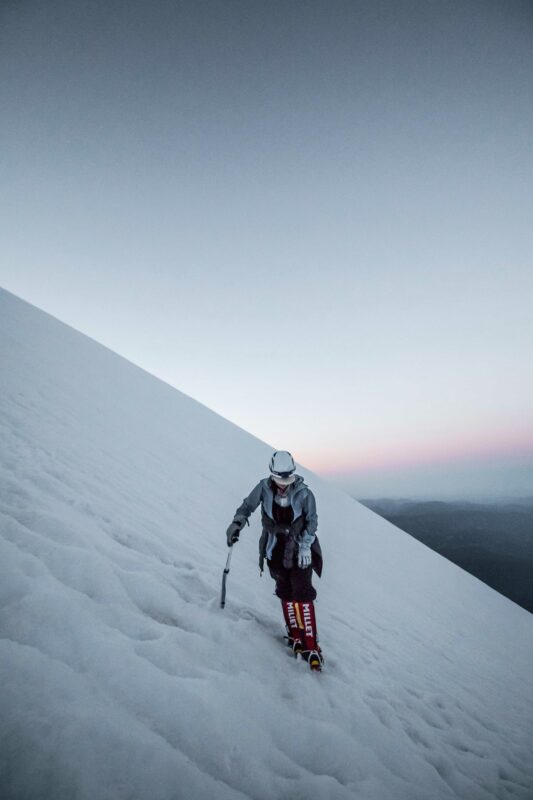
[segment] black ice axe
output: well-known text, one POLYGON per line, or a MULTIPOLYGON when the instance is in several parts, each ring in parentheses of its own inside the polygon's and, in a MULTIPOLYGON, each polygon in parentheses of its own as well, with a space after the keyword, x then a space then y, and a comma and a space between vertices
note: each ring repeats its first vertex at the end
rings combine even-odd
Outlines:
POLYGON ((223 572, 222 581, 222 585, 220 605, 222 609, 225 607, 226 591, 226 584, 227 576, 230 570, 230 565, 233 547, 231 544, 229 551, 227 559, 226 566, 223 572))

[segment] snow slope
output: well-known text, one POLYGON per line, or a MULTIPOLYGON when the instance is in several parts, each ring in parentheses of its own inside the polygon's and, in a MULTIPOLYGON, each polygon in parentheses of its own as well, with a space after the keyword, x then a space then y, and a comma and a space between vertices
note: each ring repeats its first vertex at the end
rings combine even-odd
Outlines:
POLYGON ((8 293, 0 292, 1 381, 0 418, 0 687, 0 795, 3 800, 194 800, 207 798, 273 800, 409 800, 533 798, 533 619, 529 614, 305 470, 300 470, 316 493, 325 566, 316 612, 328 669, 320 675, 312 674, 281 645, 282 614, 269 576, 259 577, 257 566, 258 512, 234 552, 225 611, 218 607, 221 575, 227 554, 224 532, 240 500, 265 473, 271 448, 110 351, 8 293))

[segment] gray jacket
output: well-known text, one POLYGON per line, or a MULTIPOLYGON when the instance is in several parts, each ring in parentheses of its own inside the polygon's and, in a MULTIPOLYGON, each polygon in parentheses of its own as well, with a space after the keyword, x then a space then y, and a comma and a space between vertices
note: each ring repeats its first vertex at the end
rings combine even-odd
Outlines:
POLYGON ((291 535, 299 545, 311 547, 313 558, 313 567, 320 575, 321 567, 321 553, 316 533, 318 524, 315 497, 301 476, 297 475, 294 483, 288 487, 287 496, 293 512, 293 521, 289 528, 275 522, 273 514, 274 492, 270 478, 262 479, 256 486, 235 512, 234 521, 244 523, 261 503, 261 508, 263 532, 259 545, 260 553, 260 566, 262 570, 264 558, 270 559, 274 548, 280 535, 291 535))

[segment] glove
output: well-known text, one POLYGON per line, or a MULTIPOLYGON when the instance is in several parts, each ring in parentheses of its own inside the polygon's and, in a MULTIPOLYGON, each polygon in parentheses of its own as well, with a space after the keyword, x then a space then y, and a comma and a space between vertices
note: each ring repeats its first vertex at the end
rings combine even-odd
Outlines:
POLYGON ((247 521, 247 518, 243 516, 236 516, 233 521, 228 528, 226 533, 227 537, 227 541, 228 547, 230 547, 239 540, 240 531, 241 531, 247 521))
POLYGON ((312 560, 311 553, 311 549, 309 545, 305 545, 299 544, 298 562, 298 566, 303 569, 311 566, 312 560))
POLYGON ((238 542, 240 533, 241 527, 238 523, 232 522, 228 528, 226 533, 227 537, 227 541, 228 547, 231 547, 234 543, 238 542))

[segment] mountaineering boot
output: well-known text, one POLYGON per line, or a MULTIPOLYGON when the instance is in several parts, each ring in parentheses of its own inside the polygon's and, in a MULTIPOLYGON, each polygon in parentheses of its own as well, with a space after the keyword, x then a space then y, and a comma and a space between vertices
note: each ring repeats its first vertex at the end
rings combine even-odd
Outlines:
POLYGON ((302 657, 308 662, 310 669, 320 671, 323 664, 323 658, 318 643, 315 612, 313 601, 295 601, 293 605, 297 624, 301 631, 301 639, 303 646, 302 657))
POLYGON ((295 604, 291 601, 282 600, 281 602, 287 630, 287 644, 293 651, 295 657, 304 650, 302 639, 303 631, 298 624, 294 608, 295 604))
POLYGON ((321 671, 324 661, 319 647, 317 650, 309 651, 305 651, 302 655, 307 661, 309 666, 312 671, 321 671))

